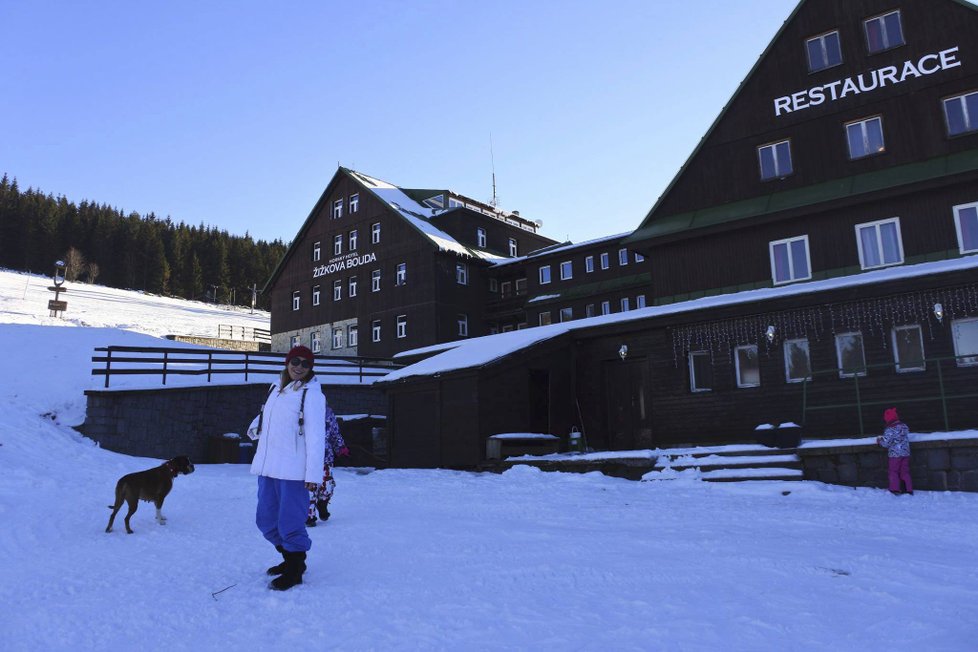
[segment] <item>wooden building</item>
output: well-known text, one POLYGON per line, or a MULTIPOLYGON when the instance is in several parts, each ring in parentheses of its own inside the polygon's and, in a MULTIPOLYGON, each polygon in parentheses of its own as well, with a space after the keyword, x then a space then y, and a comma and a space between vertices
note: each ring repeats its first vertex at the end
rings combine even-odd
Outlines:
POLYGON ((466 466, 477 462, 481 442, 499 430, 532 431, 530 395, 546 395, 550 434, 564 435, 573 426, 583 427, 593 447, 620 449, 751 440, 757 425, 802 423, 805 437, 835 437, 879 432, 883 407, 897 405, 915 431, 978 428, 978 125, 978 9, 957 0, 801 0, 662 196, 623 246, 644 255, 652 281, 645 310, 544 327, 539 338, 472 364, 460 346, 398 373, 387 383, 394 455, 413 465, 423 457, 412 444, 420 432, 401 397, 423 386, 436 414, 473 414, 456 442, 447 424, 425 423, 425 437, 454 443, 426 451, 427 466, 466 466), (479 404, 456 393, 452 381, 464 378, 479 404), (513 418, 501 426, 496 415, 507 412, 513 418), (437 363, 457 357, 456 369, 437 363))

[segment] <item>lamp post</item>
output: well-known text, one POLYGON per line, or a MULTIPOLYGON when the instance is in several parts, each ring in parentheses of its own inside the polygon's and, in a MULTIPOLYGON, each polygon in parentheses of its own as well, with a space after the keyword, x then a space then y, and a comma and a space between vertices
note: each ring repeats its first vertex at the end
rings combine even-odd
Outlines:
POLYGON ((62 316, 67 307, 67 302, 60 300, 60 292, 67 292, 67 289, 63 287, 65 280, 66 266, 64 260, 58 260, 54 263, 55 269, 53 276, 53 285, 47 288, 55 293, 55 299, 49 300, 48 305, 51 317, 57 317, 62 316))

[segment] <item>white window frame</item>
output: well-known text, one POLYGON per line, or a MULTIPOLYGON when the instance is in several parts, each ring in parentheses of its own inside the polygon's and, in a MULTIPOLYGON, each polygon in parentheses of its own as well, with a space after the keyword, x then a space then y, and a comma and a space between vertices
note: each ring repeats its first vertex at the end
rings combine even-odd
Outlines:
POLYGON ((317 262, 321 260, 321 241, 317 241, 313 243, 312 254, 312 258, 313 262, 317 262))
POLYGON ((371 332, 372 342, 381 342, 381 320, 373 320, 371 324, 371 332))
POLYGON ((959 251, 962 255, 974 253, 978 253, 978 202, 974 202, 955 206, 954 205, 953 210, 956 233, 959 245, 959 251), (962 212, 969 211, 973 214, 966 216, 974 219, 975 223, 974 228, 975 240, 973 247, 967 248, 964 239, 964 233, 962 225, 962 212))
POLYGON ((297 333, 296 335, 292 335, 290 338, 290 348, 293 348, 300 345, 300 337, 297 333))
POLYGON ((867 51, 868 54, 874 54, 886 51, 905 44, 906 43, 905 36, 903 32, 901 11, 898 9, 864 20, 863 24, 864 35, 866 39, 867 51), (891 36, 887 34, 885 18, 895 14, 898 16, 898 23, 900 28, 899 43, 891 43, 891 36), (873 50, 871 45, 869 34, 869 24, 878 21, 880 25, 880 30, 883 40, 883 44, 881 48, 873 50))
POLYGON ((943 99, 942 104, 945 120, 946 132, 948 137, 956 137, 972 133, 978 130, 978 110, 973 115, 969 108, 969 98, 975 98, 975 105, 978 106, 978 91, 972 91, 943 99), (954 102, 959 102, 964 123, 964 130, 952 133, 951 128, 951 123, 948 111, 948 106, 954 102))
POLYGON ((786 383, 798 383, 807 381, 811 382, 813 378, 811 374, 812 369, 810 351, 810 344, 808 338, 795 338, 785 340, 782 346, 782 350, 784 358, 785 378, 786 383), (789 351, 789 347, 799 343, 804 343, 803 347, 807 361, 809 374, 802 377, 792 377, 791 358, 789 351))
MULTIPOLYGON (((957 366, 978 366, 978 346, 972 351, 962 351, 959 334, 965 324, 969 325, 969 331, 971 327, 978 331, 978 317, 973 317, 964 319, 954 320, 951 324, 952 338, 954 346, 955 356, 969 356, 962 359, 956 359, 957 366)), ((975 337, 978 338, 978 333, 975 337)))
POLYGON ((618 258, 620 266, 626 266, 629 262, 628 251, 625 247, 618 250, 618 258))
POLYGON ((849 122, 845 124, 845 131, 847 147, 850 160, 858 160, 882 154, 886 152, 886 140, 883 130, 881 114, 871 117, 849 122), (869 145, 869 132, 868 125, 876 121, 879 125, 880 142, 883 148, 872 152, 869 145), (860 127, 861 142, 865 152, 857 155, 852 151, 852 140, 849 133, 850 127, 860 127))
POLYGON ((347 330, 347 343, 348 347, 352 348, 358 346, 358 325, 350 325, 347 330))
POLYGON ((539 267, 538 271, 539 277, 539 284, 542 285, 551 284, 551 272, 550 265, 544 265, 539 267))
POLYGON ((924 346, 922 328, 920 324, 904 324, 906 325, 893 326, 891 330, 891 335, 892 349, 895 366, 897 373, 917 372, 926 370, 926 363, 924 360, 926 356, 924 346), (916 330, 921 357, 919 363, 914 366, 909 366, 901 365, 899 357, 898 336, 898 331, 909 331, 916 330))
POLYGON ((499 282, 497 278, 493 277, 488 279, 488 286, 489 292, 495 294, 499 292, 499 282))
POLYGON ((842 64, 843 60, 841 46, 841 39, 838 30, 833 30, 814 37, 808 38, 805 43, 806 49, 806 55, 810 73, 828 69, 842 64), (827 39, 834 35, 835 37, 835 44, 838 49, 839 63, 829 63, 827 39), (824 64, 823 66, 821 61, 817 67, 811 57, 811 48, 808 46, 814 41, 818 41, 824 64))
POLYGON ((349 212, 352 214, 358 212, 359 206, 359 193, 354 193, 349 196, 349 212))
POLYGON ((332 349, 334 350, 343 348, 344 338, 343 327, 334 327, 332 330, 332 349))
POLYGON ((595 268, 594 263, 594 255, 590 255, 585 258, 585 273, 593 273, 595 268))
POLYGON ((458 336, 463 337, 468 337, 468 319, 466 314, 460 314, 457 316, 458 336))
POLYGON ((502 281, 500 284, 500 298, 509 298, 512 294, 512 283, 509 281, 502 281))
POLYGON ((316 306, 320 305, 321 285, 314 285, 312 289, 312 305, 316 306))
POLYGON ((338 219, 342 218, 343 214, 343 205, 344 201, 341 197, 340 199, 334 200, 332 207, 332 219, 338 219))
POLYGON ((342 255, 343 244, 344 238, 342 234, 338 234, 334 236, 334 256, 342 255))
POLYGON ((371 292, 379 292, 381 288, 381 269, 371 271, 371 292))
POLYGON ((787 139, 763 145, 757 147, 757 151, 760 179, 763 181, 785 178, 793 173, 793 168, 790 139, 787 139), (771 159, 773 163, 773 174, 765 176, 764 163, 764 153, 769 150, 771 153, 771 159), (779 154, 779 146, 786 145, 786 159, 783 154, 779 154))
POLYGON ((342 300, 342 279, 336 279, 333 283, 333 300, 334 302, 342 300))
POLYGON ((293 292, 292 299, 292 310, 296 311, 300 310, 301 304, 301 295, 299 290, 293 292))
POLYGON ((509 238, 508 243, 509 249, 509 253, 510 257, 518 257, 518 241, 514 238, 509 238))
POLYGON ((639 263, 644 262, 645 258, 644 255, 641 254, 637 252, 634 252, 634 259, 635 263, 639 263))
POLYGON ((395 286, 401 286, 406 284, 406 262, 398 263, 396 267, 395 278, 395 286))
POLYGON ((710 358, 710 355, 708 351, 699 350, 697 351, 690 351, 687 357, 689 374, 689 379, 690 391, 693 393, 702 393, 714 391, 712 387, 699 387, 696 382, 696 376, 694 358, 699 357, 705 357, 709 362, 710 358))
POLYGON ((571 280, 573 277, 573 268, 572 261, 565 261, 560 263, 559 270, 560 268, 560 276, 561 280, 571 280))
POLYGON ((739 388, 745 388, 758 387, 761 385, 760 378, 760 360, 758 350, 758 346, 754 344, 734 346, 734 359, 736 386, 739 388), (752 351, 757 361, 758 382, 748 382, 743 379, 741 367, 740 354, 741 351, 752 351))
POLYGON ((630 310, 630 299, 627 297, 621 297, 620 304, 621 312, 626 312, 630 310))
POLYGON ((636 308, 641 309, 646 307, 646 297, 643 293, 642 295, 636 295, 636 308))
POLYGON ((609 253, 605 252, 600 254, 600 267, 602 270, 606 270, 610 268, 610 257, 609 253))
POLYGON ((585 314, 586 318, 595 317, 595 304, 590 303, 586 305, 586 309, 585 314))
POLYGON ((465 286, 468 285, 468 271, 467 264, 463 263, 456 263, 456 268, 455 279, 457 284, 465 286))
POLYGON ((527 284, 527 280, 524 276, 524 278, 516 278, 514 285, 514 291, 516 296, 521 296, 526 294, 527 284))
POLYGON ((379 244, 381 241, 381 222, 376 222, 371 224, 371 244, 379 244))
POLYGON ((356 275, 349 277, 348 282, 348 297, 352 298, 357 296, 358 283, 356 275))
POLYGON ((863 336, 861 331, 849 331, 851 332, 839 333, 835 336, 835 345, 837 356, 838 373, 840 378, 851 378, 856 376, 863 377, 867 375, 865 355, 865 345, 863 336), (846 372, 843 365, 842 354, 842 350, 840 346, 841 338, 849 336, 858 336, 860 343, 860 348, 862 356, 862 371, 846 372))
POLYGON ((812 279, 812 268, 808 236, 806 235, 792 237, 770 242, 769 245, 769 251, 772 279, 774 286, 812 279), (776 276, 775 253, 775 248, 783 244, 787 249, 788 255, 789 275, 788 279, 779 281, 776 276), (793 257, 791 244, 797 241, 803 241, 805 246, 806 264, 808 268, 808 272, 807 276, 796 276, 795 271, 796 262, 793 257))
POLYGON ((606 315, 611 314, 610 301, 606 300, 601 302, 601 314, 606 315))
POLYGON ((565 307, 560 309, 559 314, 559 320, 561 323, 573 320, 573 307, 565 307))
POLYGON ((321 336, 319 331, 313 331, 310 335, 310 348, 315 355, 321 352, 321 336))
POLYGON ((482 248, 486 248, 487 239, 486 232, 485 228, 481 227, 477 227, 477 246, 482 248))
POLYGON ((396 338, 401 339, 406 338, 406 333, 407 319, 406 315, 398 315, 396 318, 396 338))
POLYGON ((358 229, 354 229, 349 232, 348 237, 348 250, 353 251, 357 250, 358 240, 358 229))
POLYGON ((550 311, 541 311, 538 316, 538 325, 543 326, 550 325, 552 322, 552 316, 550 311))
POLYGON ((902 236, 899 216, 882 220, 854 225, 860 265, 863 270, 879 268, 902 264, 904 260, 904 254, 902 244, 902 236), (884 257, 883 240, 881 227, 887 224, 894 224, 896 228, 898 255, 898 260, 891 262, 885 262, 884 257), (862 229, 874 229, 876 250, 880 263, 876 265, 868 265, 864 248, 862 234, 862 229))

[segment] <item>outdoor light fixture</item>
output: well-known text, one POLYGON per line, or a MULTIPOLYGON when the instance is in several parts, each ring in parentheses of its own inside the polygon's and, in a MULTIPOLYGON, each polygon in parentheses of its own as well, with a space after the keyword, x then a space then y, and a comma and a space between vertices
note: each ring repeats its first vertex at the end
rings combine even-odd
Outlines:
POLYGON ((55 285, 59 287, 64 284, 65 280, 65 270, 66 266, 65 262, 61 260, 57 260, 54 264, 55 264, 55 272, 53 276, 53 281, 55 285))
POLYGON ((773 343, 775 336, 776 329, 774 325, 768 325, 765 335, 769 343, 773 343))
POLYGON ((941 303, 935 303, 933 307, 933 311, 935 316, 939 322, 942 322, 944 314, 943 307, 941 303))
POLYGON ((626 358, 628 353, 628 347, 626 344, 622 344, 617 353, 623 362, 626 358))

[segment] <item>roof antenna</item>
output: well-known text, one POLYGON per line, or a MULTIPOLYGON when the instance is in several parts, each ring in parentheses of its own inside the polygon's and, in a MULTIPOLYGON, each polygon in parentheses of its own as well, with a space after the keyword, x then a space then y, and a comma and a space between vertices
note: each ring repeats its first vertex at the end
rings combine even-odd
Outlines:
POLYGON ((493 208, 498 208, 498 199, 496 189, 496 183, 494 165, 494 160, 492 136, 490 131, 490 153, 491 159, 492 181, 492 197, 489 203, 493 208))

